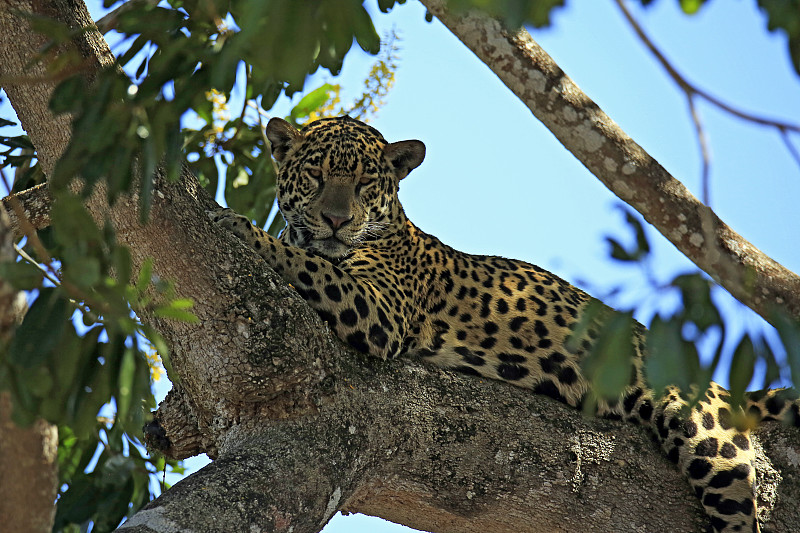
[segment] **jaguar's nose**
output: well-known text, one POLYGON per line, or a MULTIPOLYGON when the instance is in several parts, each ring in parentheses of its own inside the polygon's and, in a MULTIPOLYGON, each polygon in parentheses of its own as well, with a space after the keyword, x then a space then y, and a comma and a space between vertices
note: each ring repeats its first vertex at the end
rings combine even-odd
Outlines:
POLYGON ((352 215, 344 216, 339 216, 322 212, 322 217, 328 225, 332 227, 335 231, 352 220, 353 216, 352 215))

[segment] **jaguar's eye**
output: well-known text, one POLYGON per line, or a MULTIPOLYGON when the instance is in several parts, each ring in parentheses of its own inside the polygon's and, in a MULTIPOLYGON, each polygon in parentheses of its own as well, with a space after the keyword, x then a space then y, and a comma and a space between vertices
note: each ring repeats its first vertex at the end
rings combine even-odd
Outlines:
POLYGON ((320 180, 322 177, 322 170, 318 168, 308 168, 307 171, 310 177, 311 177, 316 180, 320 180))
POLYGON ((369 184, 374 182, 375 180, 375 176, 362 176, 359 180, 359 184, 362 185, 369 185, 369 184))

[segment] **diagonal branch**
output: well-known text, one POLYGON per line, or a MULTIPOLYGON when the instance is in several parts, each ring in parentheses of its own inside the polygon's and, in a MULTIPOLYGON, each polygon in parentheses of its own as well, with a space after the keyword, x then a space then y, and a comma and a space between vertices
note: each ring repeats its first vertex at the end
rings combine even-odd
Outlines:
MULTIPOLYGON (((421 0, 424 5, 494 72, 507 86, 580 162, 615 194, 638 211, 685 255, 739 300, 770 322, 777 307, 796 319, 800 319, 800 277, 773 260, 731 229, 632 139, 585 94, 575 84, 525 30, 510 33, 495 19, 477 12, 461 15, 450 14, 444 0, 421 0)), ((787 124, 786 129, 795 128, 787 124)))

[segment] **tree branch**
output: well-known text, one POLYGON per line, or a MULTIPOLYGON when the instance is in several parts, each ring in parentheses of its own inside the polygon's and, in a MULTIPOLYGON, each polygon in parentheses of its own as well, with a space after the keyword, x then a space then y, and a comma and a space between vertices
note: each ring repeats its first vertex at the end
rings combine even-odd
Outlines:
POLYGON ((9 217, 9 231, 18 236, 24 235, 24 229, 18 216, 20 212, 26 218, 32 229, 38 230, 48 227, 50 223, 50 210, 52 200, 46 183, 2 198, 2 205, 9 217))
MULTIPOLYGON (((577 411, 555 401, 500 382, 478 380, 407 361, 377 362, 339 347, 325 355, 332 364, 327 396, 316 414, 267 421, 250 418, 231 428, 215 462, 184 480, 148 506, 120 531, 202 531, 245 530, 254 523, 271 531, 318 532, 335 510, 375 515, 419 529, 441 533, 592 531, 596 532, 651 530, 654 523, 663 532, 703 531, 707 519, 685 480, 667 459, 645 429, 620 422, 585 418, 577 411)), ((771 510, 774 531, 797 531, 800 524, 800 508, 793 504, 800 495, 800 481, 793 463, 800 448, 797 430, 773 425, 758 432, 759 440, 770 445, 770 459, 759 453, 760 504, 771 510)), ((297 370, 285 368, 290 376, 297 370)))
POLYGON ((556 64, 525 30, 510 33, 498 21, 477 11, 458 16, 448 11, 445 0, 421 0, 428 10, 485 63, 578 160, 617 196, 640 213, 685 255, 739 300, 771 323, 774 309, 782 309, 795 319, 800 321, 800 277, 773 260, 731 229, 709 208, 698 201, 683 184, 672 176, 593 102, 556 64))
MULTIPOLYGON (((0 484, 0 523, 10 531, 25 531, 33 533, 47 533, 51 531, 54 515, 53 503, 58 489, 57 455, 58 435, 57 427, 40 419, 35 421, 28 427, 18 427, 12 416, 12 405, 10 392, 0 390, 0 479, 6 480, 0 484), (24 483, 13 483, 8 480, 24 480, 24 483)), ((0 350, 8 347, 16 328, 27 308, 27 301, 24 294, 18 291, 5 280, 0 277, 0 350)), ((16 256, 13 246, 13 233, 10 229, 9 217, 0 209, 0 261, 12 261, 16 256)))
MULTIPOLYGON (((171 347, 175 396, 161 405, 151 434, 167 453, 183 456, 207 450, 217 461, 170 489, 126 524, 127 531, 243 531, 257 529, 301 533, 318 531, 336 510, 368 512, 435 531, 528 531, 560 529, 623 531, 650 524, 675 524, 676 531, 696 530, 705 521, 693 494, 642 429, 604 420, 586 420, 572 409, 505 384, 454 375, 406 361, 382 362, 354 354, 335 338, 303 300, 249 249, 234 237, 209 223, 204 211, 214 203, 186 171, 177 184, 156 178, 150 222, 140 226, 136 198, 124 198, 109 208, 101 191, 87 205, 98 218, 109 217, 120 241, 129 244, 135 265, 152 256, 156 276, 174 281, 178 294, 194 298, 198 324, 141 316, 156 327, 171 347)), ((51 83, 26 68, 42 41, 13 10, 0 11, 0 77, 42 79, 41 84, 6 85, 7 93, 35 147, 47 175, 69 139, 69 117, 51 117, 48 107, 51 83)), ((789 525, 786 531, 800 530, 799 509, 780 503, 797 501, 799 480, 779 484, 773 518, 789 525)), ((48 13, 76 28, 87 26, 85 7, 71 0, 46 3, 48 13)), ((74 44, 99 67, 109 52, 98 32, 86 32, 74 44)), ((798 440, 789 428, 764 437, 791 461, 798 440)), ((18 0, 11 7, 25 11, 41 10, 44 3, 18 0)))

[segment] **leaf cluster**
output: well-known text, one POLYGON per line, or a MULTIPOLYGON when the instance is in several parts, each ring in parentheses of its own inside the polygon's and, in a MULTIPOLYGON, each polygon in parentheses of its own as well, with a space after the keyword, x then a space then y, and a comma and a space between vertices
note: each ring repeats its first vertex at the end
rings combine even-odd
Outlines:
MULTIPOLYGON (((229 95, 241 69, 247 69, 246 100, 259 100, 263 108, 270 108, 281 93, 292 94, 302 89, 307 75, 322 66, 337 75, 354 40, 365 52, 378 53, 380 41, 368 13, 358 0, 312 2, 198 1, 174 0, 165 5, 126 10, 118 15, 115 29, 124 35, 127 48, 119 53, 116 64, 88 80, 77 63, 66 63, 52 76, 64 79, 55 90, 51 105, 54 112, 73 114, 73 136, 50 181, 53 188, 64 188, 77 176, 85 181, 84 194, 89 195, 93 184, 103 178, 110 200, 134 186, 138 188, 145 217, 152 197, 152 176, 159 165, 169 177, 176 177, 182 160, 181 117, 190 109, 207 118, 213 110, 206 96, 212 89, 229 95)), ((51 21, 47 26, 47 34, 55 44, 64 44, 74 35, 51 21)))
POLYGON ((764 330, 743 332, 738 338, 732 337, 725 313, 720 308, 713 295, 722 289, 702 273, 696 272, 678 275, 666 285, 658 285, 648 271, 651 251, 642 221, 625 209, 625 221, 632 236, 626 246, 621 239, 608 237, 610 258, 620 262, 641 268, 649 280, 654 294, 677 293, 679 305, 669 313, 655 315, 646 331, 634 319, 632 310, 621 312, 613 311, 598 301, 589 303, 573 336, 579 338, 594 328, 595 342, 584 361, 584 372, 598 396, 609 399, 619 397, 629 383, 634 346, 629 339, 642 334, 646 340, 645 375, 650 386, 658 392, 675 385, 682 391, 705 391, 711 379, 728 385, 733 403, 742 404, 747 389, 771 386, 775 383, 800 380, 800 325, 783 313, 775 310, 778 343, 768 341, 764 330))
MULTIPOLYGON (((257 100, 248 99, 243 102, 241 111, 235 117, 231 117, 230 106, 231 94, 212 90, 204 96, 211 107, 194 108, 195 115, 183 129, 184 149, 188 166, 210 194, 215 194, 222 177, 224 199, 229 207, 255 221, 262 228, 269 222, 268 232, 276 237, 285 224, 276 203, 276 170, 269 155, 268 143, 264 133, 264 125, 269 117, 257 100)), ((348 106, 340 105, 341 85, 325 83, 306 93, 289 111, 286 120, 299 127, 319 119, 346 114, 365 121, 377 111, 394 83, 394 73, 397 67, 397 36, 390 32, 381 43, 381 51, 364 82, 362 94, 348 106)), ((250 74, 252 70, 248 64, 241 84, 245 85, 244 95, 251 83, 250 74)))
POLYGON ((69 532, 86 531, 90 525, 93 532, 102 532, 114 530, 123 518, 130 515, 154 497, 151 479, 161 471, 183 474, 185 469, 176 461, 149 457, 143 453, 141 443, 115 427, 99 422, 91 440, 78 438, 69 426, 60 426, 58 455, 59 479, 62 489, 59 496, 53 530, 69 532))
MULTIPOLYGON (((213 195, 221 171, 227 204, 262 224, 273 217, 272 233, 284 225, 275 207, 275 176, 263 131, 264 113, 280 95, 301 91, 307 74, 321 66, 336 74, 353 42, 371 53, 378 53, 380 41, 362 4, 355 0, 300 3, 241 1, 174 1, 156 7, 145 5, 119 13, 115 28, 123 37, 114 66, 87 78, 81 58, 68 44, 90 28, 75 29, 39 16, 31 24, 48 38, 40 59, 52 60, 52 50, 69 50, 50 65, 49 75, 60 81, 51 101, 52 111, 73 116, 72 139, 49 181, 53 203, 51 227, 26 237, 23 253, 27 259, 0 265, 0 276, 30 295, 33 304, 0 358, 0 389, 11 392, 15 422, 23 426, 40 417, 59 426, 60 492, 54 529, 108 531, 154 496, 150 475, 169 465, 176 472, 180 464, 146 456, 139 439, 145 411, 154 407, 147 350, 154 346, 171 376, 168 346, 151 326, 139 322, 134 313, 192 322, 191 301, 177 296, 169 283, 154 276, 151 261, 134 273, 129 251, 117 242, 110 224, 96 223, 81 202, 101 179, 112 202, 124 193, 139 191, 143 217, 147 215, 153 192, 155 173, 174 179, 186 159, 213 195), (231 120, 225 113, 236 82, 245 99, 241 115, 231 120), (69 187, 75 178, 83 179, 82 197, 73 195, 69 187), (193 129, 183 125, 188 112, 195 117, 193 129)), ((44 180, 30 141, 25 135, 1 137, 0 166, 14 171, 14 190, 22 190, 44 180)), ((326 84, 302 98, 289 115, 298 126, 330 103, 334 86, 326 84)), ((375 77, 393 75, 394 64, 375 77)))
POLYGON ((152 278, 152 265, 147 262, 135 277, 128 249, 116 242, 110 227, 99 228, 84 207, 80 198, 67 192, 59 192, 51 211, 52 227, 27 236, 21 254, 28 259, 0 263, 0 276, 17 289, 36 296, 8 344, 0 347, 0 389, 11 393, 13 420, 23 427, 40 418, 59 426, 59 464, 62 491, 57 504, 57 528, 93 522, 95 532, 113 529, 123 518, 152 497, 148 475, 157 471, 158 461, 141 453, 140 438, 145 412, 155 408, 150 379, 150 368, 145 350, 155 345, 168 367, 168 348, 153 328, 139 323, 132 311, 146 310, 153 315, 188 321, 197 320, 189 311, 192 302, 175 297, 171 284, 152 278))

